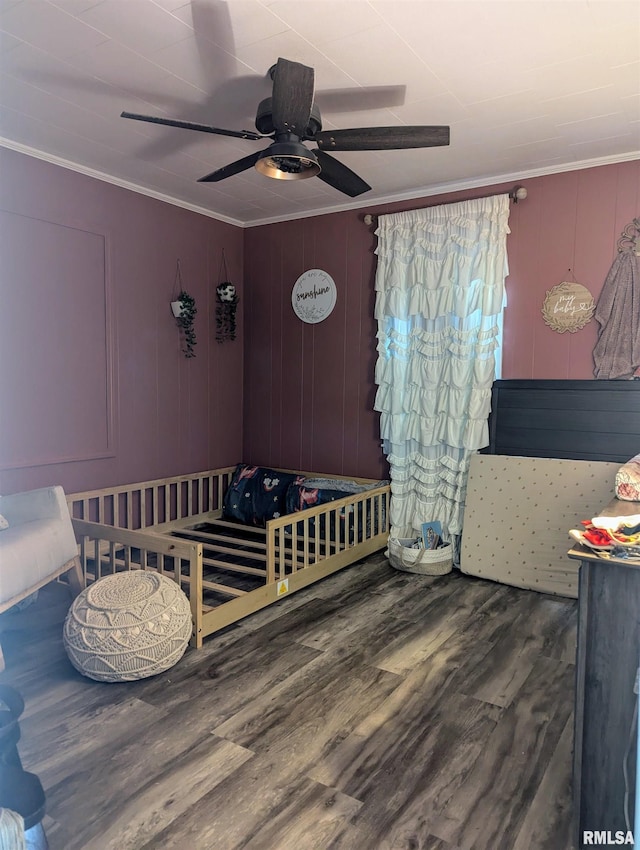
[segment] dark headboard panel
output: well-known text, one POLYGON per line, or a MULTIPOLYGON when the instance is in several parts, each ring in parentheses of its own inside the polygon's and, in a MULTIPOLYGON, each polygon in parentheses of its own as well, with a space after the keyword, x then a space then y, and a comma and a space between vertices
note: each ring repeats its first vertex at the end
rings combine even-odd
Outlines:
POLYGON ((490 446, 484 451, 493 454, 608 461, 623 463, 640 452, 640 381, 592 380, 497 380, 493 385, 491 414, 489 422, 490 446))

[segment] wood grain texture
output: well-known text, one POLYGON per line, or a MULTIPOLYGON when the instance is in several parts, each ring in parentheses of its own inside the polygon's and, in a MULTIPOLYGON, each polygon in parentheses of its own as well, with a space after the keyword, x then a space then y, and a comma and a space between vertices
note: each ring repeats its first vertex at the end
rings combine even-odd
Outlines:
MULTIPOLYGON (((488 454, 604 461, 623 463, 637 453, 637 435, 640 429, 640 385, 634 381, 606 380, 517 380, 495 380, 492 390, 491 414, 489 419, 490 445, 487 450, 488 454)), ((551 337, 561 336, 552 332, 551 337)))
POLYGON ((640 567, 624 561, 604 561, 585 553, 580 570, 580 603, 574 775, 580 779, 576 782, 574 804, 578 833, 588 830, 603 829, 626 832, 628 823, 634 824, 634 791, 637 773, 634 720, 638 703, 634 688, 638 667, 640 588, 640 567), (627 813, 624 806, 627 787, 630 791, 627 813), (627 777, 622 768, 626 760, 627 777))
MULTIPOLYGON (((200 651, 189 650, 170 671, 136 683, 106 684, 82 678, 69 664, 62 645, 60 623, 22 631, 15 616, 3 636, 7 666, 0 680, 18 686, 26 700, 19 750, 26 767, 39 775, 47 794, 45 825, 51 850, 445 850, 569 850, 571 749, 576 603, 463 576, 456 571, 438 578, 395 572, 381 555, 376 555, 207 639, 200 651)), ((56 601, 54 587, 35 603, 44 611, 56 601)))

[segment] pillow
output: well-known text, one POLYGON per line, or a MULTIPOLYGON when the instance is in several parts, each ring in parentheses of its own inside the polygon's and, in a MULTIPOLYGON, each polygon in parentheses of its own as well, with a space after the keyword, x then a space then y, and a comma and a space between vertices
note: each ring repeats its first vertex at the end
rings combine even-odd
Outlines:
MULTIPOLYGON (((288 488, 286 496, 286 513, 292 513, 304 510, 311 507, 340 499, 353 493, 348 489, 343 490, 324 487, 308 486, 307 481, 303 479, 302 481, 292 483, 288 488)), ((331 482, 335 484, 338 482, 331 482)))
POLYGON ((5 517, 0 514, 0 530, 3 530, 9 527, 9 524, 5 517))
POLYGON ((616 475, 615 482, 615 493, 618 499, 629 501, 640 501, 640 454, 638 454, 621 466, 616 475))
MULTIPOLYGON (((325 478, 306 478, 291 485, 287 493, 287 513, 294 513, 314 506, 328 503, 348 496, 362 493, 389 484, 385 480, 372 483, 362 484, 350 480, 325 478)), ((361 502, 356 505, 350 504, 340 510, 339 519, 341 526, 348 526, 348 543, 362 542, 365 526, 367 537, 379 533, 384 525, 386 517, 385 502, 382 503, 380 520, 375 509, 373 518, 368 508, 361 502), (358 539, 355 541, 354 526, 354 519, 357 512, 358 522, 358 539)), ((331 514, 328 538, 332 541, 336 539, 335 522, 331 514)), ((319 530, 320 538, 326 537, 325 517, 321 516, 319 530)), ((308 526, 310 534, 315 535, 315 520, 311 518, 308 526)), ((344 529, 340 534, 345 539, 344 529)), ((301 526, 298 533, 302 533, 301 526)))
MULTIPOLYGON (((299 483, 294 483, 288 488, 286 501, 287 513, 295 513, 313 507, 335 501, 351 494, 347 491, 332 489, 306 486, 306 480, 299 483)), ((336 538, 335 515, 330 514, 329 532, 327 536, 326 521, 324 516, 320 515, 319 534, 321 539, 328 538, 334 542, 336 538)), ((346 513, 352 513, 354 507, 350 505, 340 511, 339 524, 343 527, 346 519, 346 513)), ((308 523, 308 531, 311 536, 315 536, 315 518, 311 517, 308 523)), ((300 535, 303 531, 303 526, 301 522, 297 530, 300 535)), ((349 531, 352 532, 352 522, 349 522, 349 531)), ((351 543, 353 534, 349 533, 351 543)), ((344 530, 341 535, 344 537, 344 530)))
POLYGON ((223 500, 223 517, 251 525, 264 527, 269 519, 278 517, 286 513, 286 496, 289 486, 295 482, 301 482, 304 478, 292 473, 285 473, 268 468, 238 464, 223 500))

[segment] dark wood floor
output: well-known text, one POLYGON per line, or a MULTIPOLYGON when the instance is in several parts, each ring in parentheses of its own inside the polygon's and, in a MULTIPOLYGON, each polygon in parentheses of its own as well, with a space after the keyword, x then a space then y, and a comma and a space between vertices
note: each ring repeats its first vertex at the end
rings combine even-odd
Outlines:
MULTIPOLYGON (((26 768, 38 774, 46 790, 48 813, 44 822, 51 850, 237 850, 567 850, 570 846, 570 793, 576 606, 573 602, 466 577, 456 573, 434 578, 395 572, 379 554, 276 604, 205 642, 204 650, 190 650, 168 673, 132 684, 101 684, 79 676, 69 664, 62 645, 60 624, 47 627, 45 618, 31 615, 32 631, 2 634, 7 667, 0 679, 21 689, 26 701, 20 750, 26 768)), ((36 606, 52 605, 43 593, 36 606)))

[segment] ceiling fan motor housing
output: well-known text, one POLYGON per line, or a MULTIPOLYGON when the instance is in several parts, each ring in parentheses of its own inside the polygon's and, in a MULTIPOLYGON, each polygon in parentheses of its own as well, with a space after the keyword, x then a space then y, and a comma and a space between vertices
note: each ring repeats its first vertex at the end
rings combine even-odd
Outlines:
MULTIPOLYGON (((272 118, 272 98, 266 98, 259 103, 256 114, 255 125, 258 132, 264 135, 271 135, 275 130, 272 118)), ((309 122, 304 134, 299 138, 313 138, 317 132, 321 131, 322 127, 321 112, 314 102, 311 108, 309 122)))

